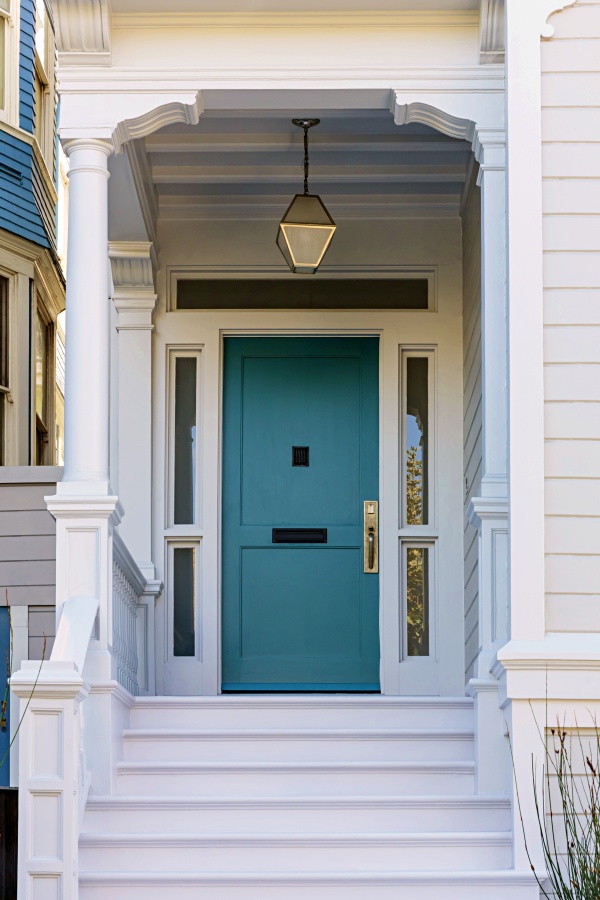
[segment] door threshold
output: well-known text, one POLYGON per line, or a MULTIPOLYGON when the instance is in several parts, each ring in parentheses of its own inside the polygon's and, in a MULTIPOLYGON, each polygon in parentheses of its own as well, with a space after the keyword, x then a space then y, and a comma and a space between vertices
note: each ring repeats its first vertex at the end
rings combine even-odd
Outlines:
POLYGON ((254 684, 226 683, 221 686, 221 693, 226 694, 278 694, 285 693, 308 694, 381 694, 380 684, 359 684, 339 685, 333 684, 308 684, 304 685, 286 684, 269 685, 260 683, 254 684))

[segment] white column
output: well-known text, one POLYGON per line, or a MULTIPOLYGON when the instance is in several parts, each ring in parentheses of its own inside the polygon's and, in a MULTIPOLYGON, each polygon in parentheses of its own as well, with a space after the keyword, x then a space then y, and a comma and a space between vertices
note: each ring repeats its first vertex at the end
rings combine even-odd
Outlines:
POLYGON ((475 754, 477 791, 482 794, 504 794, 510 790, 509 752, 504 732, 504 717, 499 707, 499 683, 490 673, 497 651, 508 639, 508 438, 507 319, 505 180, 505 136, 503 130, 479 129, 475 151, 480 164, 478 183, 481 187, 482 303, 482 477, 479 497, 473 497, 469 507, 469 520, 478 529, 479 627, 479 652, 474 675, 466 689, 475 700, 475 754))
POLYGON ((119 532, 146 579, 154 579, 155 572, 151 559, 152 479, 152 317, 156 302, 151 254, 153 246, 149 243, 119 242, 108 245, 112 272, 113 288, 112 298, 117 314, 118 348, 118 472, 119 494, 125 513, 119 532))
POLYGON ((67 142, 64 147, 69 156, 69 212, 66 320, 65 464, 63 480, 58 488, 57 494, 109 494, 108 459, 109 412, 109 316, 107 192, 108 170, 107 161, 113 147, 107 140, 81 139, 67 142))

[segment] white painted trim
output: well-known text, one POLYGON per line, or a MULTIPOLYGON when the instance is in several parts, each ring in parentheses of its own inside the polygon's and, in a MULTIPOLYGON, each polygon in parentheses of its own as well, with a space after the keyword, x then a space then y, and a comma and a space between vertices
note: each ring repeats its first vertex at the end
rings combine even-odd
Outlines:
POLYGON ((545 624, 544 573, 544 439, 542 209, 541 104, 541 58, 538 5, 520 0, 506 0, 507 87, 506 104, 509 129, 507 147, 507 226, 509 321, 509 462, 510 484, 509 545, 509 592, 511 607, 511 631, 513 639, 543 638, 545 624))
POLYGON ((132 13, 134 12, 113 13, 111 18, 113 29, 129 29, 222 28, 250 29, 255 28, 386 28, 452 28, 476 28, 479 23, 479 13, 473 10, 413 10, 368 11, 340 10, 277 12, 182 12, 176 11, 132 13))
POLYGON ((549 39, 553 37, 555 33, 555 29, 554 25, 548 21, 553 14, 561 11, 570 6, 574 5, 577 0, 542 0, 542 9, 541 13, 542 19, 540 25, 540 33, 542 38, 549 39))
POLYGON ((503 64, 505 56, 504 47, 504 0, 480 0, 479 20, 480 36, 480 64, 503 64))
MULTIPOLYGON (((223 279, 263 279, 268 278, 293 281, 297 276, 280 266, 262 265, 207 265, 166 266, 167 280, 167 313, 172 311, 194 313, 202 310, 176 311, 176 285, 178 280, 195 280, 216 278, 223 279)), ((407 310, 403 311, 421 315, 438 311, 438 266, 413 266, 391 265, 378 266, 352 265, 329 265, 325 263, 319 268, 318 280, 335 279, 424 279, 428 280, 429 305, 427 310, 407 310)))
POLYGON ((112 137, 113 146, 116 153, 121 152, 124 144, 130 141, 142 138, 168 125, 179 123, 196 125, 204 109, 200 93, 198 90, 194 103, 188 103, 173 101, 154 108, 133 118, 127 118, 120 121, 114 130, 112 137))

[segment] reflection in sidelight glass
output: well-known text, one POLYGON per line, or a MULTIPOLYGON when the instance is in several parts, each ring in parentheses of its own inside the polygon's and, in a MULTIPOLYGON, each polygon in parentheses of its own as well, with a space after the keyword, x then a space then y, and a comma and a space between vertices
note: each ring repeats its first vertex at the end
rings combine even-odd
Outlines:
POLYGON ((430 655, 429 640, 429 570, 428 549, 421 547, 407 547, 406 554, 407 628, 407 657, 424 657, 430 655))
POLYGON ((406 377, 406 525, 428 525, 428 365, 429 361, 427 357, 407 357, 406 377))
POLYGON ((173 652, 175 657, 193 657, 195 653, 195 552, 193 548, 174 548, 173 554, 173 652))
POLYGON ((197 361, 195 357, 177 357, 175 364, 175 427, 174 468, 174 524, 195 524, 196 446, 197 423, 196 418, 196 377, 197 361))

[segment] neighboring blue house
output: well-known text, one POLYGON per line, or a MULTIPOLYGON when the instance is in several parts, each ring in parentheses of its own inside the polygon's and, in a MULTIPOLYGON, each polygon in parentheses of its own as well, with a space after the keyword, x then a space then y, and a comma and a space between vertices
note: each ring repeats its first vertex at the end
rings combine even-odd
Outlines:
MULTIPOLYGON (((57 207, 60 178, 56 136, 57 102, 55 70, 56 53, 52 10, 41 0, 0 0, 0 606, 11 605, 14 634, 13 668, 18 668, 22 659, 39 653, 38 645, 52 618, 46 611, 54 604, 54 524, 42 501, 61 473, 54 467, 62 462, 62 438, 63 396, 57 385, 64 353, 64 333, 59 316, 65 305, 65 288, 57 237, 57 207)), ((4 694, 5 664, 10 637, 6 609, 0 609, 0 694, 4 694)), ((9 784, 9 764, 0 767, 0 784, 9 784)), ((0 756, 10 734, 0 732, 0 756)))

